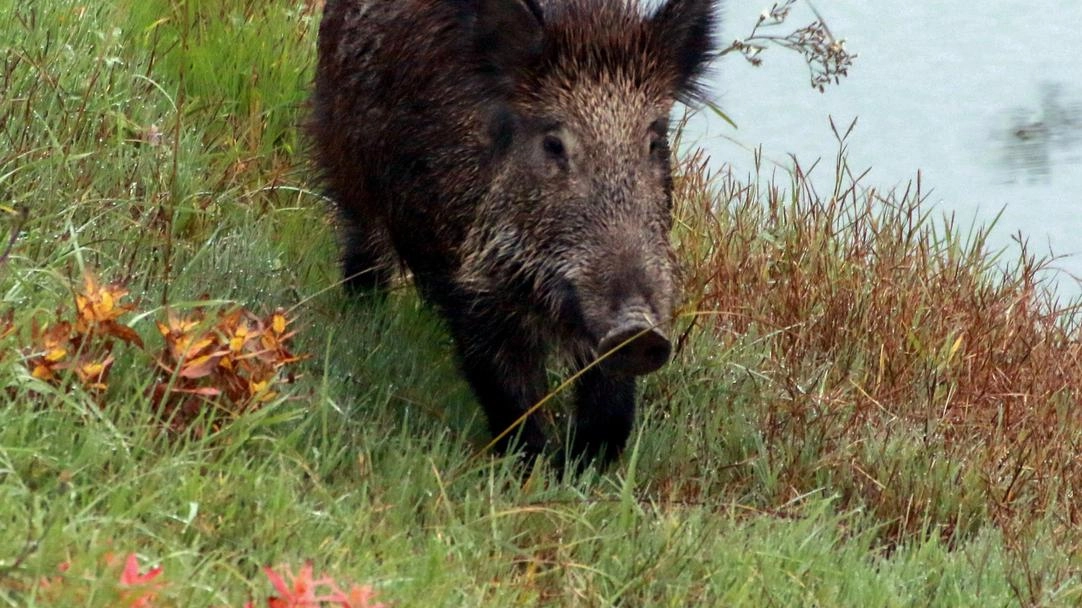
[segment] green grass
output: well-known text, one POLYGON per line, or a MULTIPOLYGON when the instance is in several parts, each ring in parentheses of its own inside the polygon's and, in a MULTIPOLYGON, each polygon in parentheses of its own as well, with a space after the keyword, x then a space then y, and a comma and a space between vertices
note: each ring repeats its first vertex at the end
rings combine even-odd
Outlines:
POLYGON ((719 177, 710 182, 693 157, 682 166, 679 241, 687 265, 685 339, 676 361, 645 382, 643 415, 625 459, 608 471, 561 483, 542 470, 522 481, 508 462, 478 452, 489 439, 468 389, 456 374, 448 336, 407 286, 383 300, 350 301, 336 288, 334 235, 297 133, 312 67, 318 13, 303 2, 155 0, 94 4, 68 0, 0 1, 0 239, 19 231, 0 281, 0 606, 115 605, 117 586, 106 556, 137 552, 145 564, 160 563, 167 582, 155 606, 238 606, 271 593, 261 567, 311 562, 340 580, 372 585, 395 606, 1072 606, 1082 603, 1077 452, 1080 441, 1078 329, 1071 311, 1050 300, 1036 276, 1039 260, 999 273, 982 240, 921 213, 918 195, 875 195, 842 173, 839 191, 818 199, 797 179, 784 191, 719 177), (311 354, 282 397, 201 437, 164 434, 147 392, 156 371, 147 353, 119 344, 107 391, 97 395, 69 375, 52 384, 31 376, 35 328, 69 314, 85 269, 127 286, 138 311, 124 317, 154 351, 162 343, 153 321, 198 308, 293 309, 297 350, 311 354), (58 590, 39 583, 70 563, 58 590))

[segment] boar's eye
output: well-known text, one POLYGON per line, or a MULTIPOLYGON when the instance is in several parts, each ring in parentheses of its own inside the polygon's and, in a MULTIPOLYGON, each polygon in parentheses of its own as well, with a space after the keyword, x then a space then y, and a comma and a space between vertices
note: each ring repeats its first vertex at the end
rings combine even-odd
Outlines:
POLYGON ((653 133, 651 133, 649 137, 649 144, 648 151, 651 156, 654 156, 660 153, 665 147, 665 142, 663 138, 653 133))
POLYGON ((667 121, 664 119, 659 119, 650 125, 648 132, 648 154, 651 156, 656 156, 663 152, 667 147, 667 121))
POLYGON ((556 160, 566 160, 567 151, 564 143, 560 137, 554 134, 547 134, 542 141, 542 147, 549 158, 556 160))

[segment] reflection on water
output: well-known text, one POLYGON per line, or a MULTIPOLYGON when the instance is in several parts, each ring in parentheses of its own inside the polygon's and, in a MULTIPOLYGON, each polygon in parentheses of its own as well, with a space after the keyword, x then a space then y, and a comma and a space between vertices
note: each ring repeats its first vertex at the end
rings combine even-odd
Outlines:
POLYGON ((1064 99, 1063 86, 1058 83, 1043 83, 1040 87, 1039 103, 1036 108, 1014 107, 1005 113, 1005 124, 994 137, 1002 147, 1001 163, 1004 171, 1005 183, 1016 183, 1021 180, 1027 183, 1046 182, 1051 179, 1053 171, 1057 164, 1078 163, 1082 153, 1082 99, 1064 99))

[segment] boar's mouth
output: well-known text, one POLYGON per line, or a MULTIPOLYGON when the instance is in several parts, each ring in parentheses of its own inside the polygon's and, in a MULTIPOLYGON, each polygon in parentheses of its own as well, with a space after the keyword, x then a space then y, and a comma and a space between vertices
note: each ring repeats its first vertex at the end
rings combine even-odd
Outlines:
POLYGON ((554 296, 557 314, 570 334, 585 337, 594 353, 593 358, 604 357, 600 364, 609 372, 624 375, 637 376, 652 373, 667 363, 671 355, 672 347, 665 331, 665 325, 651 306, 641 297, 632 297, 613 307, 605 306, 603 310, 594 310, 583 301, 580 290, 569 279, 561 278, 549 281, 547 293, 554 296))
POLYGON ((648 374, 662 367, 669 359, 671 352, 671 343, 662 330, 653 314, 642 308, 636 307, 628 307, 618 316, 614 325, 599 342, 598 349, 599 355, 608 355, 603 363, 608 369, 616 373, 636 376, 648 374))

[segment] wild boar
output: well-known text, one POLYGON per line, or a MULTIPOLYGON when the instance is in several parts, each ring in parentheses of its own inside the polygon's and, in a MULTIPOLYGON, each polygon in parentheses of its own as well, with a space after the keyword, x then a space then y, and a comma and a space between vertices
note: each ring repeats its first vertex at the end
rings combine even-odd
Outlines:
MULTIPOLYGON (((610 462, 622 451, 634 423, 636 377, 658 369, 669 360, 675 260, 671 247, 672 179, 668 130, 673 103, 702 99, 701 76, 714 51, 718 0, 669 0, 650 12, 633 0, 327 0, 320 31, 310 134, 329 197, 334 201, 342 229, 342 262, 348 288, 383 288, 401 265, 410 271, 422 297, 437 308, 453 336, 462 369, 496 436, 504 432, 547 393, 545 359, 556 353, 580 370, 610 354, 576 379, 574 426, 566 454, 581 464, 610 462)), ((502 450, 514 442, 530 460, 548 449, 542 423, 532 414, 497 443, 502 450)))

